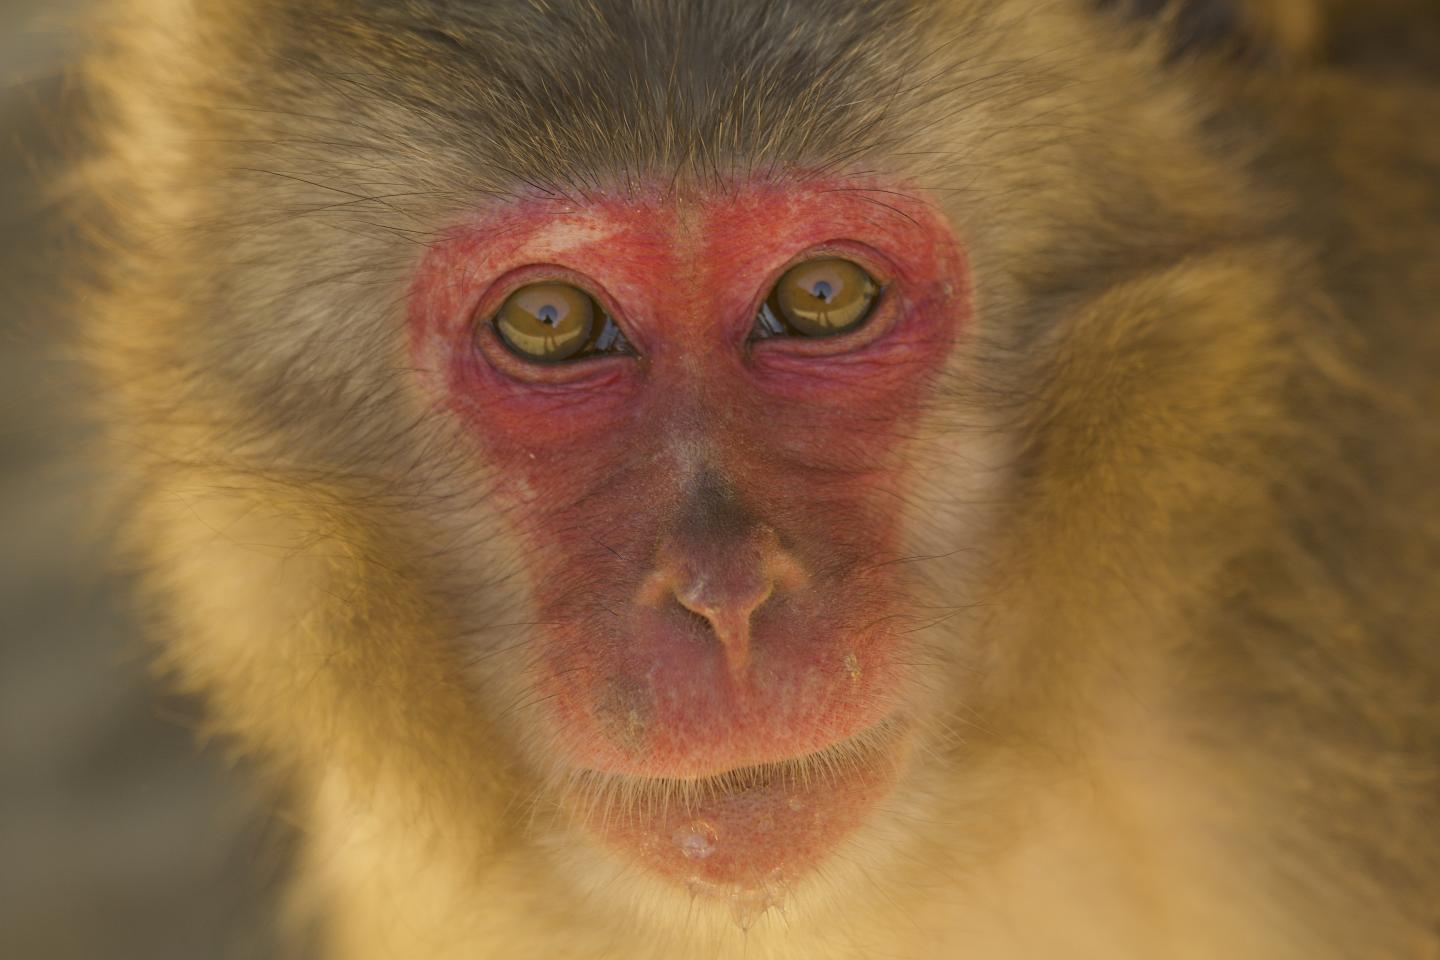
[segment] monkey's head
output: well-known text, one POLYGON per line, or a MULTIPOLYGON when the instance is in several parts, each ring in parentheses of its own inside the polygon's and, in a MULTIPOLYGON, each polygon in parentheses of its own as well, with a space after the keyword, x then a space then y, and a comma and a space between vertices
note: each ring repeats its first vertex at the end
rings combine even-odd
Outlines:
POLYGON ((516 834, 586 851, 665 890, 769 899, 846 861, 843 848, 888 822, 887 850, 906 851, 903 827, 935 809, 993 820, 1022 789, 1014 777, 1134 701, 1093 694, 1089 677, 1153 669, 1143 637, 1163 635, 1220 561, 1207 538, 1217 516, 1244 527, 1251 486, 1233 440, 1268 404, 1277 285, 1250 275, 1247 255, 1218 255, 1245 225, 1240 178, 1197 149, 1187 101, 1153 73, 1164 47, 1131 43, 1084 3, 472 3, 236 2, 154 5, 116 40, 120 66, 95 71, 113 113, 122 229, 111 316, 96 332, 119 437, 143 493, 138 526, 176 620, 173 663, 248 743, 283 762, 299 793, 336 823, 357 808, 434 835, 478 876, 516 834))

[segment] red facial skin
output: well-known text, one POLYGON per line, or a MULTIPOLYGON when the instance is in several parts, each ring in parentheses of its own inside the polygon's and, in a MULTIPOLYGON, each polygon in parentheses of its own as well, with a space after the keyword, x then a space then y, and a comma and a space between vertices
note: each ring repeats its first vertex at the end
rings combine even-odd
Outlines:
MULTIPOLYGON (((533 683, 569 767, 608 775, 608 789, 645 790, 643 778, 694 779, 815 754, 902 715, 907 601, 897 568, 906 485, 904 443, 945 360, 969 319, 968 277, 961 248, 932 202, 895 184, 840 179, 739 185, 712 193, 664 191, 577 201, 533 197, 494 207, 435 242, 422 260, 411 297, 412 351, 427 385, 469 429, 494 473, 494 496, 528 552, 527 570, 538 616, 533 683), (537 366, 507 351, 488 322, 510 291, 541 279, 563 280, 589 291, 620 327, 635 352, 537 366), (861 264, 884 288, 867 322, 836 337, 753 339, 757 310, 786 268, 814 256, 842 256, 861 264)), ((721 791, 684 809, 604 817, 610 843, 664 874, 695 884, 753 888, 799 876, 857 824, 888 788, 896 765, 842 746, 841 774, 817 763, 805 788, 792 775, 765 786, 721 791), (693 840, 693 823, 716 835, 713 851, 693 840)))

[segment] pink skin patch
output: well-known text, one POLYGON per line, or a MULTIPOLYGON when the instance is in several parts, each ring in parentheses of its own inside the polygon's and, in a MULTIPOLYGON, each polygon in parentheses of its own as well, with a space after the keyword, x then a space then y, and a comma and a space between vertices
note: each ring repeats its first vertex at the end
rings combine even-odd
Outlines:
POLYGON ((654 779, 693 780, 830 751, 823 787, 756 783, 663 813, 643 814, 644 802, 595 820, 611 844, 662 873, 705 886, 762 884, 799 875, 855 826, 889 788, 894 764, 861 762, 845 742, 887 720, 901 720, 908 605, 897 563, 906 486, 905 440, 969 315, 969 282, 961 247, 934 203, 901 185, 837 179, 736 185, 712 192, 654 192, 576 201, 532 197, 493 206, 433 244, 420 264, 410 297, 411 346, 425 386, 469 428, 494 477, 493 496, 524 546, 538 620, 532 681, 567 765, 631 798, 654 779), (568 282, 589 292, 621 328, 634 353, 532 365, 504 348, 489 321, 511 291, 540 279, 568 282), (757 311, 785 269, 816 256, 850 258, 878 280, 883 290, 867 322, 851 332, 823 339, 754 338, 757 311))

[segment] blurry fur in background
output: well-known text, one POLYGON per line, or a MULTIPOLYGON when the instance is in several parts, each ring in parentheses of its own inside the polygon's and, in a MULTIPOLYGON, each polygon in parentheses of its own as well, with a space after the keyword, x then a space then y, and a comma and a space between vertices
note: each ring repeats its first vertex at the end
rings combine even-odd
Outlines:
POLYGON ((141 637, 127 578, 118 574, 104 535, 116 525, 93 452, 94 428, 84 420, 93 388, 75 370, 75 328, 86 312, 74 279, 85 267, 88 174, 73 165, 84 156, 78 125, 91 122, 74 78, 87 4, 57 0, 17 0, 0 5, 0 369, 0 860, 0 956, 71 960, 178 960, 275 956, 272 895, 286 832, 258 813, 244 774, 226 769, 226 750, 196 741, 197 704, 152 682, 153 646, 141 637))
POLYGON ((1440 12, 1424 3, 1012 0, 557 3, 117 0, 100 10, 87 75, 99 279, 87 295, 85 336, 126 532, 170 675, 208 701, 210 724, 256 760, 304 835, 294 901, 335 957, 1428 957, 1440 950, 1440 655, 1437 361, 1440 357, 1440 12), (788 270, 865 268, 874 318, 810 341, 800 325, 742 326, 786 299, 788 270), (504 339, 523 271, 605 320, 570 368, 504 339))

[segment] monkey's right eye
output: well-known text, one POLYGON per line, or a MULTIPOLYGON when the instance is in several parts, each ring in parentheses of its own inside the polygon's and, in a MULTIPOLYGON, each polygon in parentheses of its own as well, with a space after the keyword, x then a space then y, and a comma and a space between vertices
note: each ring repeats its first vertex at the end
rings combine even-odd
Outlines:
POLYGON ((510 351, 531 362, 556 363, 577 358, 591 352, 615 350, 623 341, 618 328, 591 296, 575 286, 558 282, 541 282, 522 287, 513 292, 500 307, 493 321, 494 327, 501 341, 510 351))

